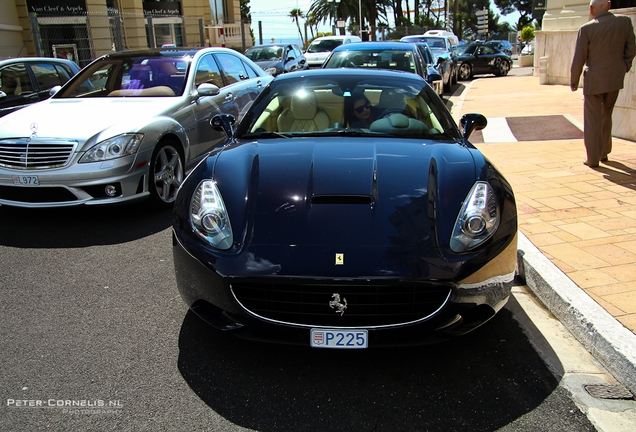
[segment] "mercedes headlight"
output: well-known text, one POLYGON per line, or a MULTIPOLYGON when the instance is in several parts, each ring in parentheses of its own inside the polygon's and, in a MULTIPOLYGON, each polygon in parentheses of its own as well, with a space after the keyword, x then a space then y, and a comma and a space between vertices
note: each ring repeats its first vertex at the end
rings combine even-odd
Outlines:
POLYGON ((474 248, 481 244, 491 237, 498 228, 500 221, 500 215, 499 206, 492 186, 486 182, 476 182, 466 198, 456 221, 450 241, 450 247, 455 252, 464 252, 474 248))
POLYGON ((88 150, 79 162, 81 163, 98 162, 122 157, 134 154, 138 149, 144 135, 142 134, 123 134, 105 140, 97 144, 88 150))
POLYGON ((223 250, 229 249, 233 243, 233 236, 230 221, 222 198, 219 190, 216 184, 213 180, 204 180, 198 186, 192 198, 190 206, 190 221, 192 229, 200 238, 216 248, 223 250))

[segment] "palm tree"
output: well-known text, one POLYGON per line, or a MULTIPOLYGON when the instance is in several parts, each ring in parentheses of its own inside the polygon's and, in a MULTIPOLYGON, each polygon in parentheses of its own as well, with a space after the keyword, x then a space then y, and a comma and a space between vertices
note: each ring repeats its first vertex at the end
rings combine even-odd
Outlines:
POLYGON ((290 10, 289 17, 291 17, 296 22, 300 38, 300 40, 303 40, 303 37, 299 21, 300 18, 304 18, 304 15, 301 9, 297 8, 290 10))
MULTIPOLYGON (((335 21, 339 19, 345 20, 349 19, 352 22, 358 23, 360 14, 359 7, 359 0, 340 0, 335 9, 333 0, 314 0, 311 5, 310 12, 314 14, 317 21, 325 22, 331 20, 335 21)), ((375 29, 377 20, 381 17, 386 18, 386 8, 392 4, 392 0, 361 0, 363 21, 368 21, 371 32, 371 39, 375 40, 375 29)))
POLYGON ((314 34, 314 27, 316 30, 316 34, 317 32, 318 25, 318 21, 315 16, 315 15, 310 12, 310 13, 307 14, 306 18, 305 25, 309 27, 311 34, 311 39, 314 39, 315 35, 314 34))

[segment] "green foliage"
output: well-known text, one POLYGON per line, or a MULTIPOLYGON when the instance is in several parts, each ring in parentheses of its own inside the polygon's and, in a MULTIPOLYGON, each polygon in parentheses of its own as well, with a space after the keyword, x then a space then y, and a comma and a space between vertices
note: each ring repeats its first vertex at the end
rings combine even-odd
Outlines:
POLYGON ((240 5, 241 19, 242 19, 246 22, 251 22, 251 13, 249 3, 250 0, 240 0, 240 5))
POLYGON ((520 36, 522 41, 526 42, 527 43, 532 41, 535 37, 535 31, 533 27, 528 26, 523 28, 520 36))

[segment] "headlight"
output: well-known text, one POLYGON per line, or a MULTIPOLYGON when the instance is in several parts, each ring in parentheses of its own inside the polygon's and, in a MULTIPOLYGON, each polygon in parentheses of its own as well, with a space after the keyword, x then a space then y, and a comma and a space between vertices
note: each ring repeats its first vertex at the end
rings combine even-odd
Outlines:
POLYGON ((270 67, 265 69, 265 72, 273 76, 276 76, 277 74, 277 68, 275 67, 270 67))
POLYGON ((498 227, 500 222, 500 215, 498 203, 492 187, 486 182, 476 182, 467 197, 457 218, 451 238, 450 243, 451 249, 456 252, 464 252, 478 246, 491 237, 498 227))
POLYGON ((192 228, 197 235, 208 243, 216 248, 223 250, 229 249, 233 243, 233 236, 230 221, 222 198, 219 190, 215 182, 211 180, 204 180, 198 186, 192 198, 190 206, 190 221, 192 228))
POLYGON ((134 154, 138 149, 143 138, 143 134, 123 134, 103 141, 97 144, 87 151, 85 155, 80 159, 80 163, 96 162, 114 159, 134 154))

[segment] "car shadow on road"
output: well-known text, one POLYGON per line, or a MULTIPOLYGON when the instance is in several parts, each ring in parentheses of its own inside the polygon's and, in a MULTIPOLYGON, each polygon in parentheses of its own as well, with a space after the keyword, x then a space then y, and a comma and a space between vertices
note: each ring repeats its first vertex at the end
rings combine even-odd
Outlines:
POLYGON ((68 248, 125 243, 149 236, 166 229, 171 225, 172 209, 158 210, 143 202, 137 204, 102 207, 74 207, 43 209, 31 209, 0 206, 0 245, 24 248, 68 248))
MULTIPOLYGON (((504 309, 494 319, 473 333, 441 344, 397 349, 331 350, 265 344, 242 340, 213 329, 190 312, 185 317, 179 339, 179 370, 191 389, 215 412, 235 425, 261 431, 339 431, 380 430, 385 431, 432 430, 493 431, 505 426, 530 413, 550 430, 553 395, 561 391, 555 377, 535 351, 508 309, 504 309)), ((579 421, 586 423, 585 415, 571 407, 579 421)))

